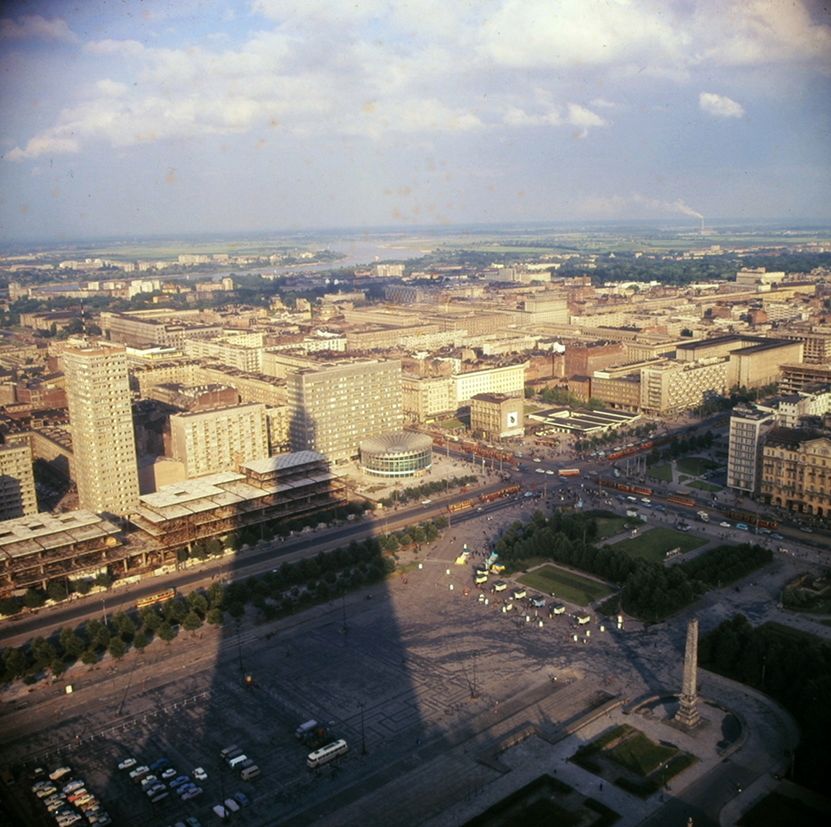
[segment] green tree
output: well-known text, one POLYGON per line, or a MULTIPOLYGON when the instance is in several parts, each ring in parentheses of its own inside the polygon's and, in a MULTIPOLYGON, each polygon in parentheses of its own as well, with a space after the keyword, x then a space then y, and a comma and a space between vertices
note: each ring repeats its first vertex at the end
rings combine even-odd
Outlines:
POLYGON ((73 660, 77 660, 86 648, 86 641, 82 638, 73 630, 69 628, 62 628, 59 634, 59 643, 64 653, 73 660))
POLYGON ((136 630, 136 624, 129 615, 124 612, 117 612, 113 618, 113 624, 121 637, 126 641, 132 638, 136 630))
POLYGON ((88 649, 82 654, 81 659, 82 663, 89 665, 95 664, 98 661, 99 657, 96 651, 92 649, 88 649))
POLYGON ((150 642, 146 632, 142 629, 138 629, 133 637, 133 646, 137 651, 142 652, 150 642))
POLYGON ((165 621, 159 627, 156 633, 159 638, 169 644, 177 635, 177 631, 169 622, 165 621))
POLYGON ((3 662, 6 679, 10 680, 23 677, 28 667, 28 660, 22 649, 16 647, 7 649, 4 653, 3 658, 3 662))
POLYGON ((46 595, 41 590, 30 587, 28 588, 23 597, 23 605, 31 609, 42 607, 46 600, 46 595))
POLYGON ((67 585, 64 580, 50 580, 47 585, 46 593, 48 598, 56 602, 59 602, 67 599, 69 593, 67 585))
POLYGON ((188 631, 194 631, 199 628, 200 628, 203 622, 199 614, 194 611, 190 611, 184 618, 182 622, 183 628, 188 631))
POLYGON ((215 606, 208 611, 206 618, 208 623, 212 625, 218 626, 223 624, 223 612, 221 608, 215 606))
POLYGON ((111 656, 117 660, 122 658, 128 650, 128 645, 121 637, 113 637, 109 644, 108 650, 111 656))

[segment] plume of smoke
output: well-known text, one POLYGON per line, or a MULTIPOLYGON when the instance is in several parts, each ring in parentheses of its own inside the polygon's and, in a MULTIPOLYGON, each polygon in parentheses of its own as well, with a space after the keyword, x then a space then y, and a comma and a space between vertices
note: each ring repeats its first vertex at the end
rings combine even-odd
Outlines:
POLYGON ((632 198, 633 201, 656 210, 660 211, 680 214, 696 218, 703 221, 704 216, 699 212, 690 207, 680 199, 673 201, 665 201, 649 198, 638 193, 635 193, 632 198))

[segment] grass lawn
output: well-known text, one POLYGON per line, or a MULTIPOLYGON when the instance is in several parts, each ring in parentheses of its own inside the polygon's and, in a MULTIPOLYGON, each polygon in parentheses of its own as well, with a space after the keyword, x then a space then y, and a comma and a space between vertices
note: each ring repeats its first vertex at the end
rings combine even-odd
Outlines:
POLYGON ((466 427, 464 423, 457 418, 450 418, 450 419, 439 421, 435 423, 437 427, 447 430, 456 430, 463 429, 466 427))
POLYGON ((709 459, 697 457, 685 457, 677 460, 677 468, 684 473, 694 476, 699 476, 710 470, 718 467, 718 463, 709 459))
POLYGON ((620 541, 614 544, 614 548, 623 551, 630 556, 660 562, 664 560, 667 551, 678 547, 684 553, 705 544, 707 540, 697 536, 665 527, 658 527, 644 531, 638 536, 620 541))
POLYGON ((640 731, 633 731, 627 738, 610 749, 604 751, 604 755, 620 766, 644 778, 675 756, 678 750, 672 747, 655 744, 640 731))
POLYGON ((585 606, 601 598, 608 596, 612 590, 602 583, 563 569, 552 564, 547 564, 522 576, 519 580, 523 585, 529 586, 546 594, 553 594, 557 597, 580 606, 585 606))
POLYGON ((648 468, 648 476, 658 480, 669 482, 672 481, 672 467, 667 463, 660 463, 648 468))
POLYGON ((596 518, 598 529, 598 534, 597 539, 602 540, 619 533, 625 530, 625 526, 629 522, 628 518, 620 517, 600 517, 596 518))
POLYGON ((699 480, 696 480, 687 484, 690 487, 709 492, 718 492, 722 490, 721 486, 699 480))

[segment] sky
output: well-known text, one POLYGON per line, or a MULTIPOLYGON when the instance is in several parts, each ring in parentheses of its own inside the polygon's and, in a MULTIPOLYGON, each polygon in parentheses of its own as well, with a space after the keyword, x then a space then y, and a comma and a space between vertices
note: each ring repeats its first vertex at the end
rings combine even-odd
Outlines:
POLYGON ((213 233, 278 232, 322 228, 512 223, 607 219, 719 218, 784 221, 831 218, 831 4, 823 0, 218 0, 14 0, 0 4, 0 242, 213 233))

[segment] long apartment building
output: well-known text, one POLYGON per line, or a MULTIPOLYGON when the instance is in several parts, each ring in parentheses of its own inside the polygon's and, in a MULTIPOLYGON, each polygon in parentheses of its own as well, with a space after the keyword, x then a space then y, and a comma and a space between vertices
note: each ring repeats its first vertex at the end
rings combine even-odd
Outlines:
POLYGON ((474 396, 484 393, 501 394, 508 396, 524 396, 525 378, 528 362, 484 368, 471 371, 454 373, 452 379, 457 406, 469 403, 474 396))
POLYGON ((305 369, 290 374, 287 380, 291 443, 294 451, 311 450, 319 452, 334 462, 342 462, 358 455, 359 440, 387 432, 400 430, 403 423, 400 360, 384 361, 364 361, 330 365, 316 369, 305 369))
POLYGON ((712 358, 691 363, 666 362, 641 368, 640 383, 640 407, 642 411, 658 415, 687 410, 697 407, 712 395, 724 395, 728 392, 729 378, 729 359, 712 358))

